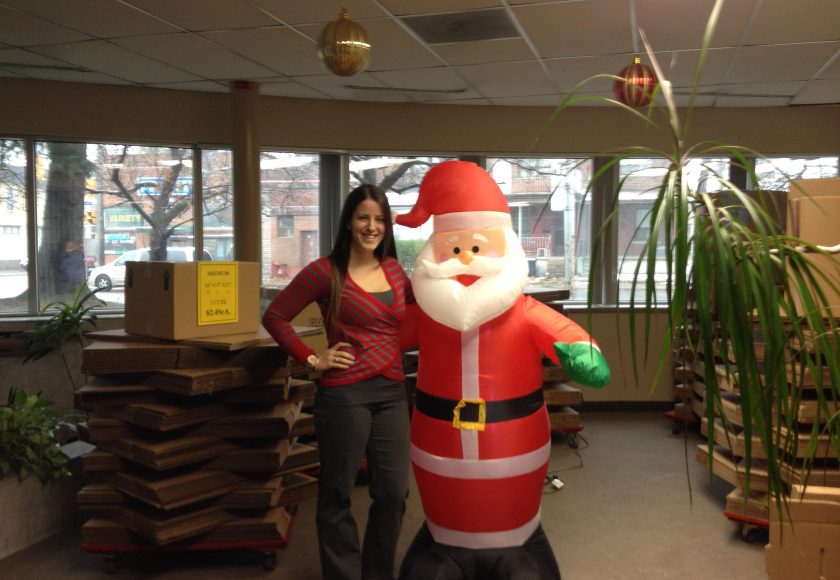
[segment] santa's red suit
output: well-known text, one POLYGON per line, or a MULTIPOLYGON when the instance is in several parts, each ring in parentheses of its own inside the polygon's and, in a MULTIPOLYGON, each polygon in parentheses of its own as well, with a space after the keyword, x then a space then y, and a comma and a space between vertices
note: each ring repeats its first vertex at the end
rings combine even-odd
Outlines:
MULTIPOLYGON (((422 358, 417 381, 419 393, 411 427, 411 458, 429 529, 437 542, 469 548, 490 548, 521 545, 539 525, 539 509, 550 450, 550 426, 541 393, 543 378, 542 354, 556 360, 552 345, 558 341, 570 342, 589 341, 589 335, 575 324, 545 305, 525 296, 520 296, 507 311, 473 329, 462 332, 440 324, 423 312, 418 313, 415 327, 406 326, 405 332, 415 332, 422 358), (455 408, 459 401, 483 401, 486 405, 484 421, 472 421, 480 411, 480 403, 467 403, 460 409, 458 426, 454 426, 455 418, 432 417, 423 412, 425 399, 430 397, 436 403, 441 399, 450 401, 455 408), (512 400, 525 402, 506 406, 501 413, 494 413, 495 407, 512 400), (464 414, 471 406, 473 411, 468 418, 464 414)), ((403 337, 410 344, 411 336, 403 337)))

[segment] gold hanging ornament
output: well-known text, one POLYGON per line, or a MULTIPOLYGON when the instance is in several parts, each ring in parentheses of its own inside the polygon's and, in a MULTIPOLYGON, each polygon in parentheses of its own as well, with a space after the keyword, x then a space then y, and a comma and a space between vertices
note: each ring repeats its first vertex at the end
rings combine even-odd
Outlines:
POLYGON ((342 9, 338 19, 326 25, 319 38, 318 45, 318 54, 324 64, 330 71, 339 76, 351 76, 363 70, 367 65, 371 50, 371 46, 365 31, 360 25, 350 20, 346 10, 342 9))

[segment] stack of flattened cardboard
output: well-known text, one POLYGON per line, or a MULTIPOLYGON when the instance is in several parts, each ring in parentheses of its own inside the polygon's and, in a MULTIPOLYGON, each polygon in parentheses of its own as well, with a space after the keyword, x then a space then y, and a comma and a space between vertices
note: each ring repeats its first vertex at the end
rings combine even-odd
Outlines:
MULTIPOLYGON (((823 294, 832 311, 823 313, 823 325, 808 329, 801 344, 793 345, 790 363, 786 369, 790 390, 788 399, 780 403, 792 430, 780 426, 779 431, 785 436, 793 436, 798 444, 795 456, 784 456, 781 473, 782 479, 792 487, 806 483, 806 465, 810 464, 810 475, 807 479, 807 486, 817 486, 840 487, 840 458, 829 440, 833 422, 840 408, 835 385, 833 390, 829 366, 836 354, 836 343, 828 354, 814 341, 814 337, 830 335, 832 323, 840 322, 840 254, 806 254, 816 275, 813 286, 823 294), (819 433, 813 461, 802 459, 812 434, 819 433)), ((840 244, 840 231, 836 228, 840 217, 840 178, 793 180, 791 184, 787 225, 789 234, 819 246, 836 247, 840 244)), ((805 306, 794 288, 790 290, 799 312, 804 312, 805 306)))
POLYGON ((543 395, 548 412, 551 429, 558 432, 576 432, 582 428, 579 412, 573 407, 579 407, 584 402, 581 390, 566 381, 565 374, 561 368, 548 359, 544 359, 543 388, 543 395))
POLYGON ((233 546, 240 542, 286 541, 291 519, 288 507, 317 494, 318 451, 315 445, 304 441, 314 432, 312 416, 301 411, 313 399, 315 386, 304 369, 289 359, 264 332, 175 341, 130 335, 122 331, 91 332, 92 341, 82 352, 82 365, 91 380, 77 393, 77 404, 92 414, 81 433, 97 448, 82 460, 91 482, 77 494, 78 507, 91 516, 82 527, 86 544, 152 546, 227 542, 233 546))

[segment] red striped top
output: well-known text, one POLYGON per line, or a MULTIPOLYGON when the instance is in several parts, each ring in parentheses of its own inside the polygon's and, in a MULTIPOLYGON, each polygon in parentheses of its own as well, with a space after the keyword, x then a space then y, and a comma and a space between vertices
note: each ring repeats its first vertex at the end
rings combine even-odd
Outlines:
MULTIPOLYGON (((394 300, 390 307, 357 285, 348 273, 343 291, 340 314, 340 328, 327 333, 330 346, 340 341, 350 343, 356 362, 347 369, 331 369, 323 373, 319 383, 325 386, 346 385, 378 375, 400 381, 404 379, 401 354, 398 342, 398 330, 406 310, 406 304, 415 302, 409 280, 398 261, 389 257, 382 262, 383 271, 394 294, 394 300)), ((276 296, 263 315, 262 324, 280 345, 301 363, 305 363, 307 357, 317 353, 303 343, 289 322, 314 300, 326 321, 330 290, 329 272, 332 265, 328 258, 321 258, 309 264, 276 296)))

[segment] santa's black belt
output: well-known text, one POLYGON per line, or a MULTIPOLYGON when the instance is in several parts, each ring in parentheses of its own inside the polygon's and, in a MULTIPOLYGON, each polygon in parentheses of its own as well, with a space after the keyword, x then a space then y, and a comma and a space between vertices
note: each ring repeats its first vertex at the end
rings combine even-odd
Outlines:
POLYGON ((532 392, 522 396, 514 398, 494 401, 485 401, 481 399, 471 400, 467 399, 457 400, 444 398, 426 393, 417 389, 414 402, 415 409, 430 417, 445 421, 451 421, 456 428, 482 430, 485 423, 505 421, 526 417, 540 409, 544 401, 541 387, 532 392))

